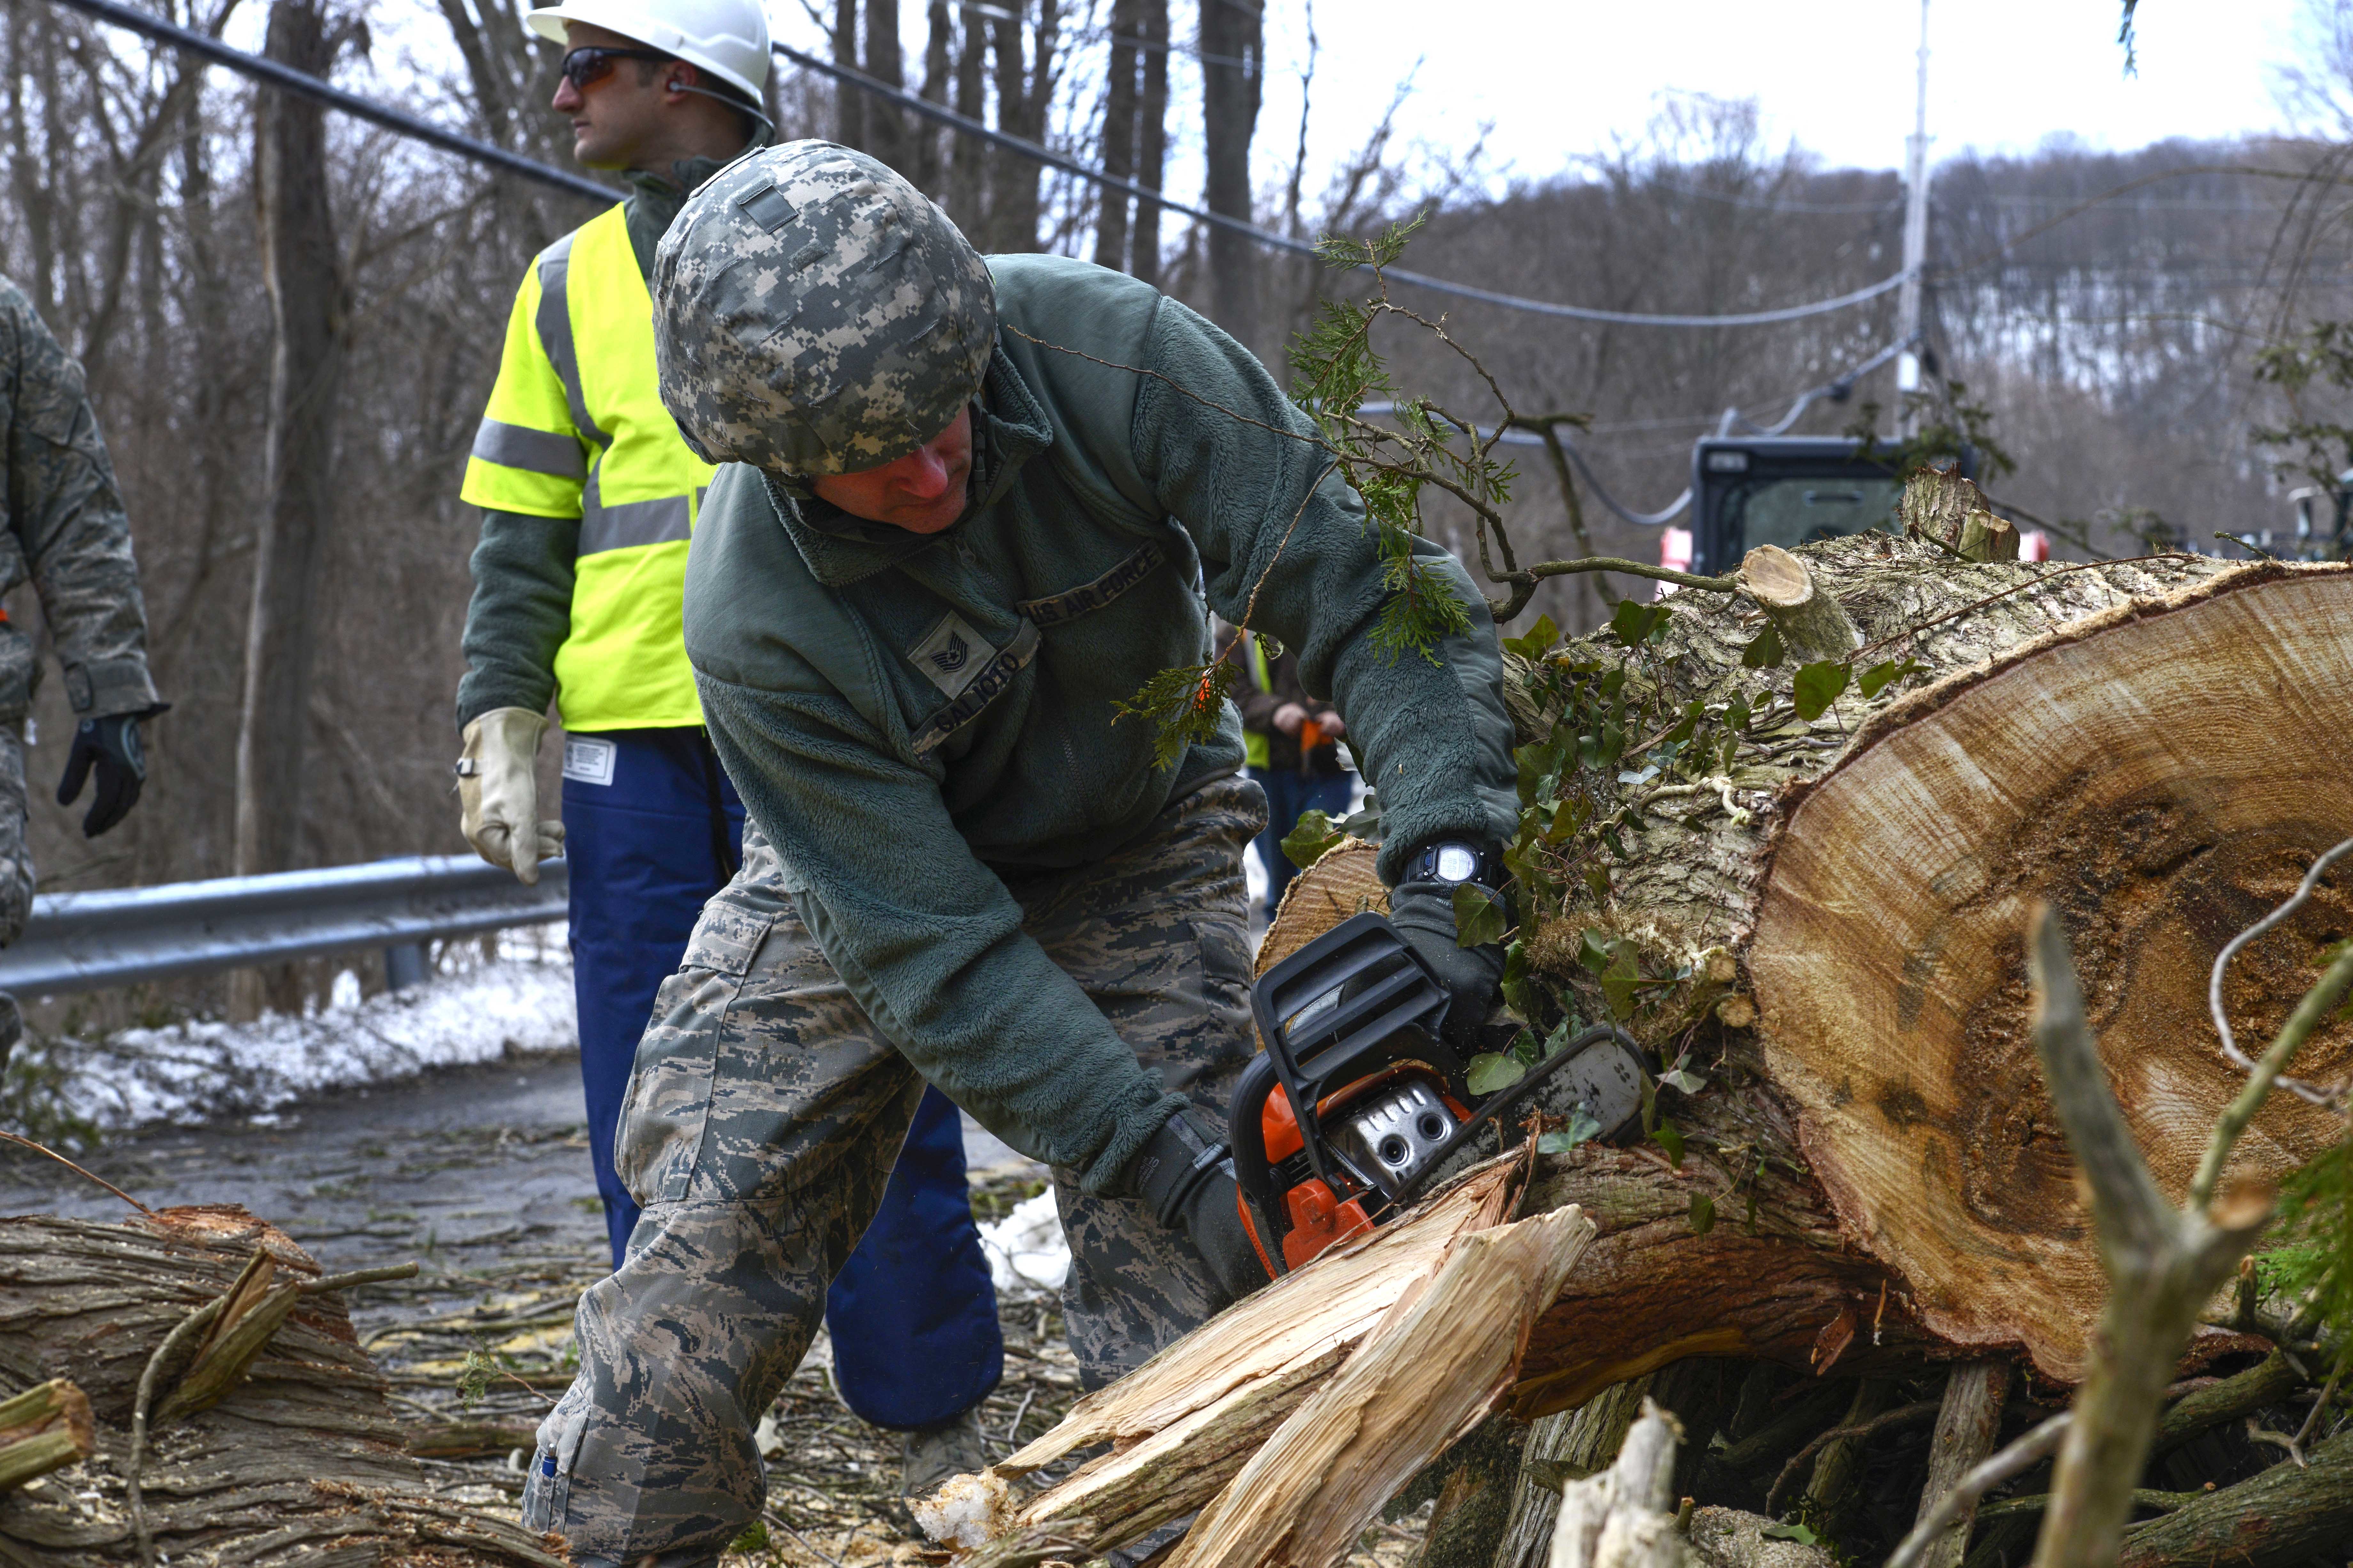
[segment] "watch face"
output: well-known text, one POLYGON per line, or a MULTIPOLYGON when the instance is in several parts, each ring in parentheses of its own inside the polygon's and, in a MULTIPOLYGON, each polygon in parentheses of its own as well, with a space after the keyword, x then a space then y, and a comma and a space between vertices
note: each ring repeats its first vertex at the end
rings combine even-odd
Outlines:
POLYGON ((1470 847, 1458 844, 1448 844, 1438 847, 1435 868, 1437 879, 1451 882, 1468 882, 1476 876, 1478 869, 1478 856, 1470 847))

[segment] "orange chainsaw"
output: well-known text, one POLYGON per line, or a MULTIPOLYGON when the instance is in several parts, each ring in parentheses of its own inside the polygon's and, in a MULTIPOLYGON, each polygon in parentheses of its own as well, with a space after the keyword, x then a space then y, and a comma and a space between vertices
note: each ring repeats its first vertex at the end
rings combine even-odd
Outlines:
POLYGON ((1470 1091, 1464 1064, 1441 1033, 1450 995, 1386 916, 1368 912, 1353 917, 1271 968, 1252 988, 1252 1012, 1263 1049, 1240 1075, 1229 1110, 1229 1137, 1244 1221, 1271 1275, 1287 1274, 1330 1247, 1401 1214, 1439 1173, 1508 1110, 1529 1102, 1547 1083, 1546 1108, 1573 1107, 1591 1119, 1605 1139, 1620 1136, 1639 1119, 1645 1068, 1633 1040, 1608 1024, 1585 1029, 1508 1087, 1482 1096, 1470 1091))

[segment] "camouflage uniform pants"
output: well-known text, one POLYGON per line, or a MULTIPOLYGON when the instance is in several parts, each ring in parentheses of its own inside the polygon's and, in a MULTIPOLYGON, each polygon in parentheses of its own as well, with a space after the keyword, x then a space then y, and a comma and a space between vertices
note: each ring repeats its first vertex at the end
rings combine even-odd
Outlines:
POLYGON ((26 763, 20 723, 0 723, 0 947, 13 943, 21 935, 28 918, 35 888, 35 871, 26 837, 27 816, 26 763))
MULTIPOLYGON (((679 972, 664 984, 624 1102, 616 1165, 644 1209, 619 1271, 585 1294, 575 1318, 581 1372, 542 1430, 522 1506, 527 1526, 562 1531, 580 1558, 705 1562, 759 1513, 765 1488, 753 1430, 807 1349, 822 1316, 826 1289, 873 1215, 924 1084, 851 998, 796 912, 774 850, 747 828, 743 871, 707 905, 679 972)), ((1008 879, 1029 932, 1096 1003, 1145 1066, 1219 1114, 1248 1056, 1250 961, 1240 853, 1265 822, 1262 791, 1229 777, 1173 803, 1128 850, 1080 869, 1008 879)), ((1090 1387, 1131 1369, 1227 1304, 1198 1252, 1131 1201, 1085 1195, 1067 1169, 1052 1178, 1074 1265, 1063 1295, 1067 1331, 1090 1387)))

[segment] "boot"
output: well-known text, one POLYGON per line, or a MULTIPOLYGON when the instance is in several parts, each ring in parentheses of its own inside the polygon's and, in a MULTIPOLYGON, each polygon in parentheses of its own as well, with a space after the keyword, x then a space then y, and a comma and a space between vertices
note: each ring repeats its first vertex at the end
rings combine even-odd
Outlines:
POLYGON ((982 1471, 989 1462, 976 1407, 944 1423, 902 1432, 901 1497, 909 1499, 927 1496, 952 1476, 982 1471))

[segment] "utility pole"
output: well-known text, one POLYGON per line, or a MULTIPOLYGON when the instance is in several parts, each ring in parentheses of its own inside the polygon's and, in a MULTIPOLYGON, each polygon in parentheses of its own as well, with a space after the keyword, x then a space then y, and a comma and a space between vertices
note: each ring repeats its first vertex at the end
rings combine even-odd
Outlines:
POLYGON ((1917 89, 1915 132, 1908 141, 1903 281, 1899 295, 1898 335, 1902 346, 1897 361, 1898 400, 1895 419, 1898 438, 1913 436, 1918 424, 1908 395, 1919 390, 1921 380, 1920 343, 1923 283, 1927 234, 1927 135, 1926 125, 1929 0, 1921 0, 1920 39, 1917 55, 1917 89))

